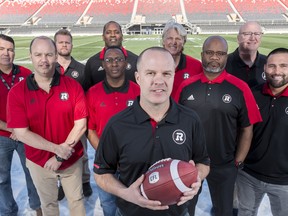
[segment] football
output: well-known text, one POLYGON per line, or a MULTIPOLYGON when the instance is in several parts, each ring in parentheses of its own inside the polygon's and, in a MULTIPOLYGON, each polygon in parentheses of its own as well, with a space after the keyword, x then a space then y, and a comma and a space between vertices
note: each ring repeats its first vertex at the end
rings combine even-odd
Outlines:
POLYGON ((198 171, 196 167, 192 164, 184 161, 168 158, 159 161, 153 164, 148 170, 145 174, 144 179, 140 187, 141 192, 144 197, 151 200, 156 200, 161 202, 161 205, 172 205, 177 203, 182 195, 186 191, 191 190, 191 184, 197 181, 198 171))

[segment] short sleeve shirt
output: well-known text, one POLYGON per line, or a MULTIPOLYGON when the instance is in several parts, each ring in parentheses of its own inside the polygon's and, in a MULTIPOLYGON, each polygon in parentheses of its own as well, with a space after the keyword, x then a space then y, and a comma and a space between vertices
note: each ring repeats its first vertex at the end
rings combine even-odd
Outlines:
MULTIPOLYGON (((64 73, 64 75, 68 76, 76 80, 83 88, 84 84, 84 73, 85 65, 77 61, 72 57, 71 56, 71 61, 68 67, 64 73)), ((61 66, 57 61, 56 65, 56 69, 61 75, 61 70, 60 68, 61 66)))
POLYGON ((244 171, 245 171, 254 177, 260 180, 271 184, 288 185, 288 144, 287 146, 288 135, 287 131, 288 127, 288 87, 279 95, 275 96, 267 84, 263 84, 253 89, 253 92, 261 113, 263 121, 254 125, 253 130, 253 137, 250 149, 245 161, 244 171))
MULTIPOLYGON (((79 83, 71 78, 60 74, 55 71, 51 86, 49 93, 41 89, 34 80, 34 74, 32 74, 27 78, 25 82, 21 82, 13 87, 8 94, 8 99, 7 110, 8 108, 7 121, 8 127, 13 128, 26 128, 46 139, 56 144, 64 143, 74 125, 74 121, 86 118, 88 114, 84 92, 79 83)), ((28 145, 25 145, 26 157, 33 162, 43 167, 45 164, 54 154, 50 152, 34 148, 28 145)), ((74 147, 75 151, 69 159, 64 161, 60 167, 60 169, 64 169, 68 167, 78 160, 83 154, 83 147, 80 141, 74 147)))
MULTIPOLYGON (((6 111, 7 105, 7 99, 8 93, 13 86, 12 87, 13 74, 15 74, 15 77, 13 83, 14 85, 23 80, 29 75, 31 74, 31 71, 29 69, 22 66, 17 65, 13 65, 12 71, 8 74, 3 74, 5 73, 0 72, 2 77, 5 81, 4 82, 0 80, 0 120, 4 122, 7 122, 7 117, 6 119, 7 113, 7 109, 6 111), (7 83, 7 84, 9 88, 8 89, 5 83, 7 83)), ((11 133, 0 129, 0 136, 10 137, 11 133)))
POLYGON ((266 62, 266 56, 261 54, 257 51, 257 56, 255 61, 253 65, 250 67, 244 63, 242 59, 240 58, 238 48, 233 52, 228 55, 228 57, 226 67, 227 72, 237 77, 242 80, 248 84, 250 88, 254 87, 260 84, 266 83, 266 79, 264 71, 264 65, 266 62))
MULTIPOLYGON (((84 90, 86 91, 91 87, 96 84, 104 80, 104 79, 106 75, 104 68, 102 66, 102 62, 104 58, 105 48, 103 48, 100 52, 89 58, 85 66, 85 75, 84 90)), ((128 63, 125 72, 126 79, 136 82, 135 79, 136 65, 138 57, 137 55, 130 51, 122 47, 122 49, 126 57, 126 59, 128 63)))
MULTIPOLYGON (((139 97, 132 106, 117 114, 110 119, 100 139, 99 146, 94 163, 94 172, 98 174, 115 173, 119 169, 120 175, 120 181, 128 187, 138 178, 147 171, 152 164, 161 159, 170 158, 188 161, 193 159, 197 163, 201 163, 209 165, 209 159, 206 151, 204 131, 199 118, 197 114, 187 108, 176 104, 172 99, 170 108, 165 118, 160 122, 154 128, 151 123, 151 119, 147 113, 139 106, 139 97)), ((177 206, 176 205, 170 206, 169 210, 163 211, 154 211, 143 208, 118 198, 117 204, 123 214, 129 216, 135 215, 144 216, 148 215, 155 216, 181 215, 186 207, 185 205, 177 206)))
POLYGON ((190 77, 191 77, 202 72, 202 65, 200 61, 190 56, 183 54, 181 54, 180 61, 175 71, 175 73, 173 87, 171 95, 173 99, 175 95, 178 88, 182 82, 190 77))
POLYGON ((262 120, 253 95, 250 89, 246 83, 235 77, 225 71, 223 71, 217 78, 211 81, 208 80, 204 73, 193 77, 183 82, 179 88, 176 95, 176 100, 180 103, 196 111, 203 123, 207 142, 207 147, 208 153, 211 159, 211 166, 216 165, 227 165, 234 163, 234 159, 236 148, 236 141, 238 128, 243 128, 262 120))
POLYGON ((134 101, 140 93, 139 85, 131 81, 127 80, 126 79, 124 85, 118 88, 112 88, 108 83, 106 79, 105 80, 95 85, 89 89, 86 95, 89 112, 88 128, 92 130, 96 130, 98 137, 100 137, 108 121, 112 116, 128 107, 132 105, 134 101))

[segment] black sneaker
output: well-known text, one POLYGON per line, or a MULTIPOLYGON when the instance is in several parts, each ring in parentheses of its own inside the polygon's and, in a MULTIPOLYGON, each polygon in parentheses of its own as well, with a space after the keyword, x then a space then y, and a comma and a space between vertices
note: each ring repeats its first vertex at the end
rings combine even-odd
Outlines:
POLYGON ((60 200, 64 199, 65 195, 62 185, 61 184, 58 188, 58 201, 62 201, 60 200))
POLYGON ((83 185, 83 193, 85 197, 87 197, 91 196, 93 192, 91 186, 90 187, 90 182, 85 182, 87 183, 83 183, 82 187, 83 185))

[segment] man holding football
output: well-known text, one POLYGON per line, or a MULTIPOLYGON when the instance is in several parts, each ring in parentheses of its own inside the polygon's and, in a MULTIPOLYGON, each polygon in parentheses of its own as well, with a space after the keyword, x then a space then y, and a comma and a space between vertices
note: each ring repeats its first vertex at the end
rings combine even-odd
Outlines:
POLYGON ((159 215, 163 216, 167 215, 176 215, 189 216, 186 202, 194 197, 198 192, 201 185, 201 181, 208 175, 210 162, 205 145, 205 138, 201 122, 197 114, 189 109, 175 103, 170 97, 172 89, 175 72, 175 63, 170 53, 162 47, 153 47, 145 50, 140 54, 137 63, 137 71, 135 74, 136 81, 140 86, 140 96, 134 101, 133 105, 111 118, 101 136, 94 164, 95 179, 98 185, 104 190, 117 196, 117 210, 116 215, 121 216, 140 215, 159 215), (198 182, 191 184, 191 190, 184 192, 178 203, 170 206, 166 205, 162 206, 160 201, 156 200, 149 200, 143 197, 140 192, 140 186, 144 179, 144 174, 153 163, 164 158, 170 158, 195 163, 198 170, 198 182), (120 174, 119 179, 116 179, 113 174, 118 170, 120 174))

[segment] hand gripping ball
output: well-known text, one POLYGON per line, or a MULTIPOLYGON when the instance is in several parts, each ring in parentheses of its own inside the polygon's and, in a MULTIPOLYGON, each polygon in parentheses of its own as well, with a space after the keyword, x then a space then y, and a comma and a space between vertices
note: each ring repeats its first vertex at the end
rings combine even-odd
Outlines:
POLYGON ((152 165, 145 174, 145 178, 140 187, 141 192, 144 197, 151 200, 157 200, 161 202, 161 205, 172 205, 177 203, 182 195, 186 191, 191 190, 191 184, 197 181, 198 171, 196 167, 192 164, 184 161, 168 158, 159 161, 152 165))

